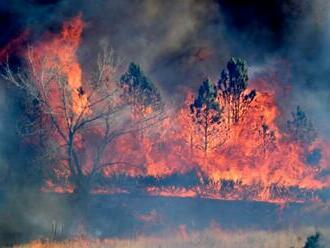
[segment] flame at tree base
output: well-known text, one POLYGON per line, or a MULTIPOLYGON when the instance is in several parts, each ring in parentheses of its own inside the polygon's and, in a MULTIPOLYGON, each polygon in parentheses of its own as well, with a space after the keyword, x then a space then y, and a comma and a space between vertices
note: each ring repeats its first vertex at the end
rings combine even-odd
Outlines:
MULTIPOLYGON (((229 200, 234 201, 238 200, 267 202, 280 204, 287 203, 320 202, 321 198, 322 189, 301 188, 297 186, 285 186, 277 184, 266 186, 261 183, 252 184, 244 184, 240 181, 226 180, 221 180, 217 182, 209 181, 200 185, 196 172, 192 172, 182 175, 177 174, 162 178, 149 176, 138 176, 134 177, 125 175, 116 175, 106 178, 100 186, 91 189, 91 194, 102 194, 106 195, 121 194, 147 195, 157 197, 168 197, 193 198, 223 200, 229 200)), ((59 185, 53 184, 49 181, 47 186, 42 189, 46 192, 69 193, 73 193, 74 188, 69 185, 63 187, 59 185)))

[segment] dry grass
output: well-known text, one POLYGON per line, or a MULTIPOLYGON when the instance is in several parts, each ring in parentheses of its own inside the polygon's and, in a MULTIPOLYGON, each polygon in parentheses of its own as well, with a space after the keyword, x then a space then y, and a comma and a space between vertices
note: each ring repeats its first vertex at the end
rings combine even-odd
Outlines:
MULTIPOLYGON (((228 248, 283 248, 291 248, 289 247, 299 248, 303 247, 306 237, 316 232, 314 228, 302 228, 296 231, 292 230, 284 231, 277 231, 273 232, 267 231, 247 231, 227 232, 216 228, 212 228, 202 232, 196 232, 188 234, 184 230, 179 231, 173 235, 168 235, 164 237, 140 237, 131 240, 113 239, 100 240, 98 239, 90 239, 82 238, 59 242, 47 242, 35 241, 28 244, 15 246, 15 248, 103 248, 107 247, 112 248, 228 248)), ((326 244, 330 242, 330 229, 319 229, 323 236, 326 244)))

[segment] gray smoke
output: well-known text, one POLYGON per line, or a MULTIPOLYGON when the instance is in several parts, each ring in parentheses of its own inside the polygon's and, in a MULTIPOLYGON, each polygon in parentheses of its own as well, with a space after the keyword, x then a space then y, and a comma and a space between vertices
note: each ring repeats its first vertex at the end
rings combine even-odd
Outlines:
MULTIPOLYGON (((0 3, 0 27, 3 32, 0 39, 1 46, 25 30, 30 30, 30 43, 39 40, 45 32, 58 32, 63 22, 81 13, 86 25, 79 51, 79 58, 86 74, 90 71, 103 44, 108 43, 125 62, 122 69, 131 61, 138 62, 159 88, 168 102, 173 105, 178 105, 183 101, 185 89, 196 90, 204 78, 209 77, 215 82, 231 55, 245 58, 250 66, 250 77, 252 81, 261 76, 266 78, 275 75, 277 80, 269 80, 270 85, 276 83, 276 88, 283 89, 277 99, 285 115, 289 115, 296 105, 301 105, 314 122, 322 136, 330 138, 329 126, 330 86, 330 17, 329 0, 314 0, 258 1, 254 4, 244 3, 244 8, 224 0, 117 0, 105 1, 77 0, 14 0, 0 3)), ((23 154, 18 160, 20 138, 15 136, 15 128, 13 124, 20 114, 16 102, 12 98, 16 93, 8 93, 8 89, 1 81, 0 96, 0 110, 2 114, 0 118, 0 152, 0 181, 8 175, 8 166, 19 166, 25 158, 23 154)), ((17 209, 18 216, 12 218, 15 222, 23 218, 28 226, 37 226, 48 232, 53 218, 57 215, 66 217, 66 214, 56 213, 52 215, 48 212, 65 212, 66 206, 57 202, 55 198, 45 198, 39 202, 37 210, 25 212, 24 198, 17 207, 16 197, 20 197, 22 193, 12 195, 9 200, 17 209)), ((25 195, 31 209, 35 207, 34 194, 31 198, 27 192, 25 195)), ((7 211, 0 211, 0 217, 7 214, 7 211)), ((25 169, 19 169, 24 176, 25 169)), ((282 116, 284 121, 288 116, 282 116)))

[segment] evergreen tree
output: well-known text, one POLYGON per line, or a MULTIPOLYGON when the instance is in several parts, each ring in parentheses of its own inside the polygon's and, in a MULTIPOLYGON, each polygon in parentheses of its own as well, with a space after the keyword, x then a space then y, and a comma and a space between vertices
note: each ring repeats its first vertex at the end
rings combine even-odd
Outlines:
POLYGON ((222 71, 218 84, 219 94, 226 110, 227 116, 227 120, 228 124, 233 124, 238 123, 241 118, 246 110, 248 106, 254 99, 256 95, 256 91, 254 90, 247 94, 245 92, 247 88, 248 84, 248 74, 247 63, 245 60, 238 58, 231 58, 227 64, 227 68, 222 71))
POLYGON ((222 109, 217 99, 217 89, 215 85, 208 79, 202 83, 199 89, 198 94, 194 101, 190 106, 192 117, 192 119, 196 126, 196 131, 199 137, 200 137, 200 141, 197 147, 203 150, 206 155, 209 150, 219 145, 224 142, 218 142, 222 140, 219 135, 220 131, 220 125, 222 121, 222 109))
POLYGON ((161 98, 159 92, 149 78, 146 77, 140 66, 134 63, 130 63, 127 72, 122 75, 119 83, 124 92, 123 96, 125 100, 129 103, 132 109, 132 115, 135 120, 151 111, 152 111, 161 109, 161 98))

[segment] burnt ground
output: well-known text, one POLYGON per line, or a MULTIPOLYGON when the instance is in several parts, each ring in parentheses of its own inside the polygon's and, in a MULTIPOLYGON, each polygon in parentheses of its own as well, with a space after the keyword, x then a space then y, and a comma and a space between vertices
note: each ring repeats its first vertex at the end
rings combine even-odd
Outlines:
POLYGON ((82 210, 75 202, 72 196, 63 194, 37 193, 21 199, 12 200, 7 203, 2 203, 0 226, 0 239, 1 243, 24 242, 32 239, 49 238, 66 238, 73 235, 82 234, 100 238, 117 237, 130 238, 140 235, 154 235, 176 231, 183 227, 188 231, 197 231, 205 229, 211 226, 217 226, 223 229, 232 230, 274 230, 307 226, 326 227, 330 226, 330 211, 325 203, 293 203, 282 205, 264 202, 242 201, 228 201, 193 198, 157 197, 153 196, 124 194, 112 195, 92 195, 87 206, 82 210))

